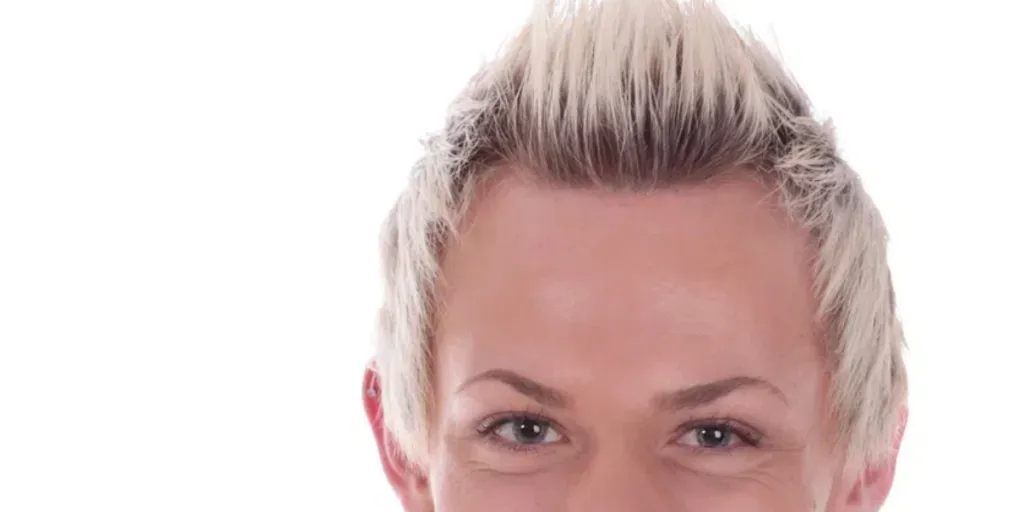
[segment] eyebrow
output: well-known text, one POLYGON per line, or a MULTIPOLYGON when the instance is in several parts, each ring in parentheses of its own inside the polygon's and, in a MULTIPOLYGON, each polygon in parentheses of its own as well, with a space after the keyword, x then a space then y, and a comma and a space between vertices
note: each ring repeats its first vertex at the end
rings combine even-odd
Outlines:
MULTIPOLYGON (((786 397, 777 387, 762 379, 745 376, 739 376, 692 386, 657 395, 652 402, 657 409, 670 410, 692 409, 712 403, 740 389, 755 387, 765 389, 778 397, 788 405, 786 397)), ((523 395, 545 406, 562 409, 568 408, 572 402, 566 394, 552 387, 540 383, 511 370, 503 369, 491 369, 478 374, 464 382, 457 388, 456 394, 474 383, 491 380, 501 382, 523 395)))
POLYGON ((569 407, 571 402, 566 394, 556 389, 542 384, 510 370, 500 369, 492 369, 481 373, 469 379, 459 386, 456 392, 460 392, 471 384, 482 381, 493 380, 503 383, 524 395, 545 406, 562 409, 569 407))
POLYGON ((673 410, 690 409, 710 404, 738 390, 751 387, 764 389, 775 395, 788 405, 788 401, 784 393, 775 386, 762 379, 745 376, 740 376, 718 380, 708 383, 693 386, 658 395, 654 400, 654 407, 665 410, 673 410))

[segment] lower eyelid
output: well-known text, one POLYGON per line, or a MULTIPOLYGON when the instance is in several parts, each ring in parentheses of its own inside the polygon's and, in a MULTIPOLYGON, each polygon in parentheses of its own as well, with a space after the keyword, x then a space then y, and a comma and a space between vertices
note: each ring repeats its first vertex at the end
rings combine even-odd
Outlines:
POLYGON ((560 446, 564 443, 564 438, 556 442, 535 444, 524 444, 512 442, 500 437, 493 433, 484 436, 484 441, 490 445, 505 451, 520 454, 534 452, 539 452, 552 449, 560 446))

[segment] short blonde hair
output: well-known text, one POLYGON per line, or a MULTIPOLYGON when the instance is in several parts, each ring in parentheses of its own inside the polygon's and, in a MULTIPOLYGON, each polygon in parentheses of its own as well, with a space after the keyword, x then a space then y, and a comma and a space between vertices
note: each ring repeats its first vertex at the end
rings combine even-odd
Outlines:
POLYGON ((474 186, 502 164, 516 164, 552 184, 631 191, 700 182, 739 166, 772 183, 794 221, 809 232, 816 246, 815 288, 820 314, 826 323, 830 397, 848 463, 859 467, 887 456, 897 435, 906 388, 902 329, 896 313, 886 254, 886 232, 882 219, 855 174, 838 154, 830 124, 813 119, 809 100, 771 52, 747 31, 738 30, 713 6, 700 0, 682 5, 672 0, 541 1, 523 30, 475 75, 451 106, 443 130, 425 139, 425 151, 382 229, 382 251, 385 286, 375 362, 381 386, 384 421, 404 455, 416 464, 425 464, 431 396, 431 335, 439 262, 468 206, 474 186))

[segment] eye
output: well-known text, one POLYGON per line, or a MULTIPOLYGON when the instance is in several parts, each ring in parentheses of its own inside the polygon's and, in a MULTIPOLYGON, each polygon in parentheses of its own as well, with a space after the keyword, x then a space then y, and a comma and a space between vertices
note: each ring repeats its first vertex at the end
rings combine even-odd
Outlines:
POLYGON ((521 415, 502 418, 498 419, 484 429, 484 433, 498 438, 502 443, 523 448, 535 445, 543 445, 561 442, 564 438, 553 426, 549 421, 534 417, 521 415))
POLYGON ((722 451, 750 446, 757 446, 760 440, 760 435, 756 433, 728 422, 714 422, 695 425, 683 430, 678 442, 685 446, 705 450, 717 450, 722 451))

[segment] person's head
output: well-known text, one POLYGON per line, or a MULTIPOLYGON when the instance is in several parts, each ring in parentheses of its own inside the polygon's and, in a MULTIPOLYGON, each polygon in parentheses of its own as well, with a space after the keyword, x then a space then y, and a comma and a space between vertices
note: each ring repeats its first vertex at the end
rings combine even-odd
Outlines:
POLYGON ((809 101, 771 52, 708 5, 667 0, 608 0, 601 2, 544 3, 517 37, 474 77, 452 106, 443 131, 433 136, 383 229, 384 294, 377 354, 367 373, 365 402, 388 478, 409 512, 877 510, 889 491, 905 412, 906 378, 901 352, 903 341, 887 264, 885 226, 857 177, 837 152, 830 125, 813 118, 809 101))

